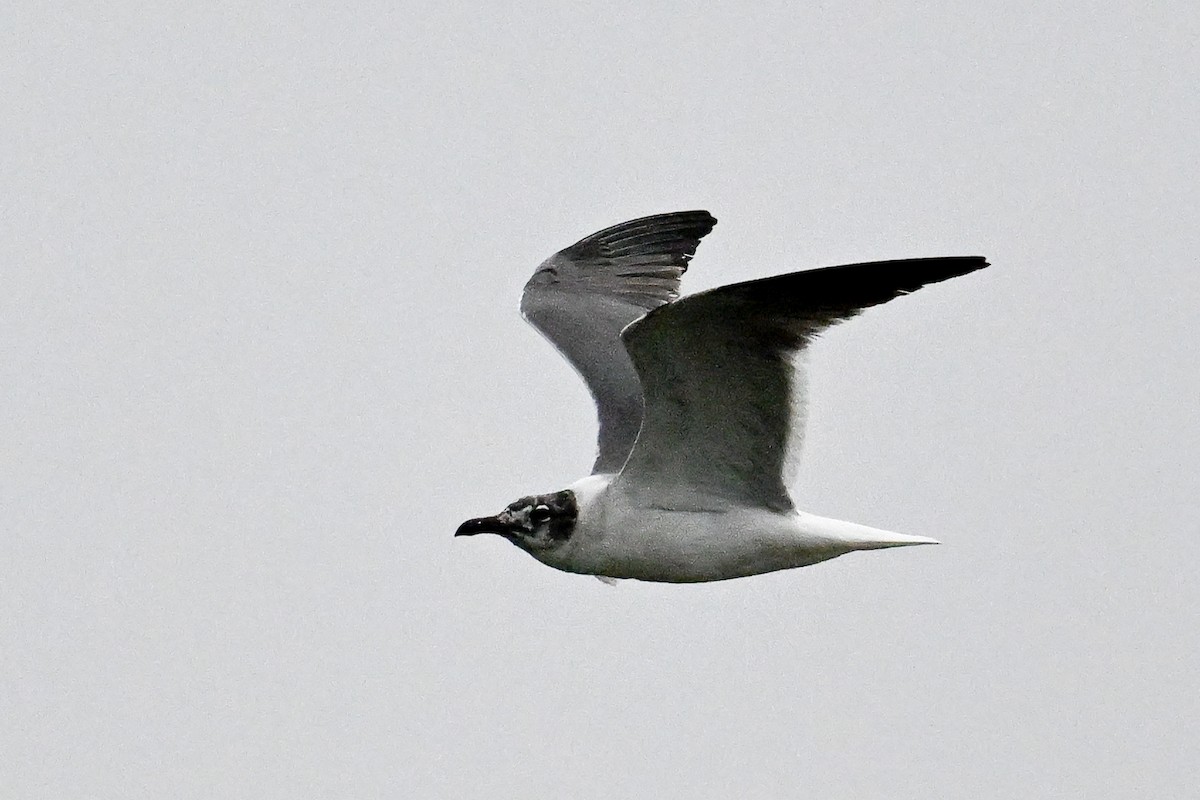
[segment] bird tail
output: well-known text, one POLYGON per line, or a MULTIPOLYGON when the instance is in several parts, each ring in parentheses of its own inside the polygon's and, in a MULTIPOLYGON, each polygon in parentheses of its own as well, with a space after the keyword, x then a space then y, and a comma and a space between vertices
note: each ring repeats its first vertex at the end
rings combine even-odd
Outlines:
POLYGON ((800 526, 807 535, 828 541, 832 545, 843 548, 847 551, 862 550, 870 550, 924 544, 941 544, 938 540, 928 537, 903 534, 840 520, 822 517, 806 513, 800 515, 800 526))

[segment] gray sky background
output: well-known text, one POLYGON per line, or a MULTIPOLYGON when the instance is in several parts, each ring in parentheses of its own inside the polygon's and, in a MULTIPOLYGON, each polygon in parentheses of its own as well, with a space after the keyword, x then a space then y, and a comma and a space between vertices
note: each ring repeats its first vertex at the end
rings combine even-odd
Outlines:
POLYGON ((290 8, 243 3, 10 6, 0 25, 0 425, 0 796, 18 798, 634 798, 1188 797, 1200 783, 1200 335, 1199 13, 1192 2, 1012 3, 980 11, 977 3, 366 3, 290 8), (984 253, 993 268, 901 299, 830 332, 813 354, 811 422, 798 501, 816 512, 945 540, 944 547, 852 555, 812 568, 708 586, 605 585, 545 568, 501 540, 452 540, 456 524, 532 491, 558 490, 591 463, 595 419, 584 386, 516 312, 521 285, 540 259, 596 229, 640 214, 703 206, 721 219, 686 275, 685 291, 835 262, 984 253))

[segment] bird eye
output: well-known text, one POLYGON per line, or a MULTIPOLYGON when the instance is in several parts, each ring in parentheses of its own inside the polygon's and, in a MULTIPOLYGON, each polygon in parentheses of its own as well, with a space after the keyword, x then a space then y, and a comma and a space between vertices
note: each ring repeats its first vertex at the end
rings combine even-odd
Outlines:
POLYGON ((531 512, 530 517, 534 523, 547 521, 551 516, 551 512, 548 506, 543 504, 535 507, 531 512))

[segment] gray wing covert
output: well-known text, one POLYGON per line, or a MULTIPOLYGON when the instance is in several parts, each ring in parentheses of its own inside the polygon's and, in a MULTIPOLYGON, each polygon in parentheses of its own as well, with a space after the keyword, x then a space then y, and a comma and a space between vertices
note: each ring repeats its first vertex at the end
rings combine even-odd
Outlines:
POLYGON ((619 224, 590 235, 541 263, 525 287, 521 304, 523 314, 561 353, 581 375, 596 403, 599 422, 598 453, 592 472, 618 472, 630 452, 641 425, 643 405, 641 385, 620 337, 621 330, 653 309, 677 298, 680 279, 701 240, 717 222, 707 211, 684 211, 650 216, 619 224))

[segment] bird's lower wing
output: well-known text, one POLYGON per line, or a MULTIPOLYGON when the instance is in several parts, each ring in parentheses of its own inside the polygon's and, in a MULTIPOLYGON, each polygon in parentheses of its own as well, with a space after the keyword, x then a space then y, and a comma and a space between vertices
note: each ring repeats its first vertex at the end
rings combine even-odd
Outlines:
POLYGON ((988 266, 982 257, 953 257, 865 263, 800 272, 727 286, 690 296, 654 310, 624 329, 622 337, 641 381, 645 402, 642 428, 616 485, 639 505, 678 508, 718 508, 724 505, 758 506, 782 511, 793 507, 786 485, 799 450, 804 420, 804 387, 796 356, 819 332, 868 308, 927 285, 988 266))

